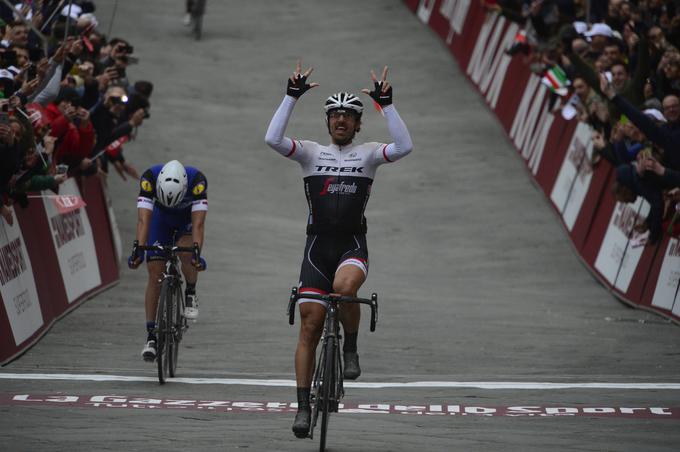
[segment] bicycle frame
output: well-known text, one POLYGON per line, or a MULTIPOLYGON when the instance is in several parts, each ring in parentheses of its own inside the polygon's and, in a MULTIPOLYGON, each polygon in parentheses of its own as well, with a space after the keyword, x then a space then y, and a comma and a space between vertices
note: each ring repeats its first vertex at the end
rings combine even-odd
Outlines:
POLYGON ((344 396, 344 390, 342 364, 340 357, 340 341, 338 313, 338 303, 358 303, 370 305, 371 310, 370 331, 374 331, 377 323, 377 294, 373 293, 370 300, 359 298, 335 295, 299 294, 297 288, 293 286, 289 300, 287 313, 289 317, 289 324, 294 325, 295 305, 298 299, 303 298, 323 301, 327 303, 327 307, 321 341, 321 349, 312 381, 311 400, 313 407, 309 437, 313 439, 313 434, 318 418, 319 411, 323 411, 321 428, 320 451, 325 450, 327 428, 331 412, 337 412, 339 403, 344 396))
POLYGON ((132 255, 136 255, 137 250, 146 251, 156 251, 162 253, 165 261, 165 268, 159 280, 161 291, 156 312, 156 327, 155 332, 157 340, 157 359, 159 383, 164 384, 167 375, 174 378, 177 364, 179 344, 188 326, 187 322, 183 315, 185 307, 182 291, 182 278, 179 268, 179 253, 190 253, 198 256, 198 247, 195 243, 193 247, 187 247, 159 245, 141 246, 135 241, 132 255))

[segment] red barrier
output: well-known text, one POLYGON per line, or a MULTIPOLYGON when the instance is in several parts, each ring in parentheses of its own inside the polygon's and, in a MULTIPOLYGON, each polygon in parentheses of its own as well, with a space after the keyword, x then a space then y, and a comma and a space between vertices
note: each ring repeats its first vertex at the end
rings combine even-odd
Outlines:
POLYGON ((12 227, 0 221, 0 310, 0 363, 4 365, 24 352, 42 336, 56 320, 89 298, 118 281, 119 273, 116 255, 113 244, 113 232, 101 181, 96 178, 85 178, 77 184, 74 179, 69 179, 61 186, 60 195, 70 195, 82 197, 87 206, 70 210, 60 209, 51 191, 32 195, 28 207, 14 209, 15 221, 12 227))
POLYGON ((529 172, 550 200, 582 261, 612 293, 625 302, 652 310, 676 321, 680 320, 680 241, 666 237, 658 246, 637 246, 630 238, 633 234, 633 225, 645 218, 650 206, 640 197, 634 204, 617 204, 610 191, 614 176, 612 166, 604 160, 593 167, 591 131, 588 126, 575 120, 567 121, 553 109, 555 99, 541 82, 540 77, 532 73, 522 55, 509 56, 505 52, 512 44, 520 27, 495 13, 489 13, 477 2, 470 0, 403 0, 417 17, 441 37, 463 70, 497 116, 512 143, 525 161, 529 172))

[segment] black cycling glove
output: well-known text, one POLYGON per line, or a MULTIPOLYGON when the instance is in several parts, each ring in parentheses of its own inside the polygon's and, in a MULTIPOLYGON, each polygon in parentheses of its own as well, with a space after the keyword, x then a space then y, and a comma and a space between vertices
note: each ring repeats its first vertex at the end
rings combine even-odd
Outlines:
POLYGON ((293 81, 289 78, 287 82, 287 95, 298 98, 311 88, 310 84, 306 83, 307 77, 301 74, 298 74, 293 81))
POLYGON ((378 104, 382 107, 384 107, 392 104, 392 85, 384 92, 382 92, 382 82, 377 82, 377 80, 374 84, 374 90, 369 93, 369 96, 378 104))
POLYGON ((138 246, 138 242, 136 239, 133 243, 133 248, 131 254, 128 259, 128 267, 132 269, 136 268, 134 264, 137 259, 141 259, 140 264, 144 261, 145 253, 145 252, 139 249, 138 246))

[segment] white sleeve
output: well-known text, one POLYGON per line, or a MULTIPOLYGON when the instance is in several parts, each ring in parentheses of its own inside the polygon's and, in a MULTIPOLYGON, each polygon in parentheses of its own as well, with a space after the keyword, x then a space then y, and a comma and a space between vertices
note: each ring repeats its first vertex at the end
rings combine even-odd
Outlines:
POLYGON ((379 152, 382 163, 394 162, 409 154, 412 150, 413 146, 409 132, 405 124, 399 115, 394 105, 390 105, 383 108, 387 123, 388 129, 394 142, 382 147, 379 152))
POLYGON ((300 145, 290 138, 283 136, 297 99, 291 96, 286 95, 272 118, 266 133, 265 140, 266 144, 285 157, 292 157, 296 153, 296 149, 300 145))

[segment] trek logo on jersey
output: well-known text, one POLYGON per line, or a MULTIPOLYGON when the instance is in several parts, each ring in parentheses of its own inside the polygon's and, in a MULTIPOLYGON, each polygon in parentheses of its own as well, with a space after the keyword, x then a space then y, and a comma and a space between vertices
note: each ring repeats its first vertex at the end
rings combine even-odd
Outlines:
POLYGON ((153 191, 153 187, 151 183, 147 180, 142 178, 141 185, 142 190, 149 193, 153 191))
POLYGON ((335 177, 330 177, 325 180, 324 186, 319 195, 323 196, 327 194, 356 194, 358 186, 354 183, 350 184, 345 184, 345 182, 335 183, 336 179, 335 177))
POLYGON ((197 196, 204 192, 205 188, 205 184, 202 182, 200 182, 193 188, 192 193, 196 196, 197 196))
POLYGON ((330 172, 351 173, 363 173, 364 167, 340 167, 320 165, 316 165, 316 171, 321 172, 330 172))

